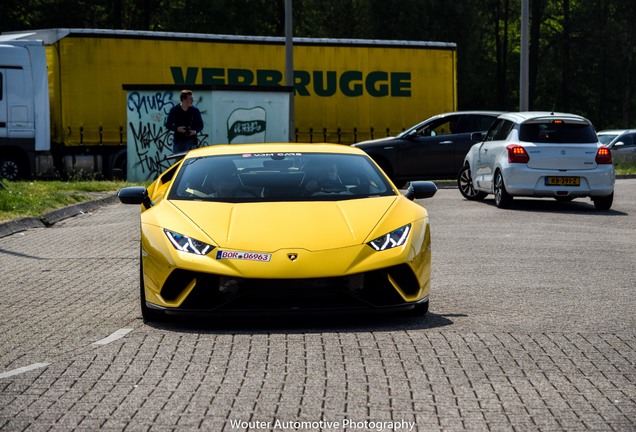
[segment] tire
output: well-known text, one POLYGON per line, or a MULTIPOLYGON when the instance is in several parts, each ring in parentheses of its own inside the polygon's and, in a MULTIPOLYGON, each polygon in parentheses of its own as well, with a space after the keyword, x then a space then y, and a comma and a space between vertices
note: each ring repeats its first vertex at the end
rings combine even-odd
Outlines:
POLYGON ((144 278, 143 273, 143 265, 140 253, 140 259, 139 263, 140 269, 140 307, 143 321, 146 323, 160 321, 164 318, 163 314, 155 310, 148 307, 146 303, 145 290, 144 278))
POLYGON ((495 174, 494 187, 495 205, 499 208, 505 209, 510 207, 512 203, 513 198, 506 190, 503 177, 499 169, 495 174))
POLYGON ((419 317, 423 317, 424 316, 428 313, 429 307, 429 300, 426 301, 426 302, 418 304, 415 305, 414 308, 409 311, 411 316, 419 317))
POLYGON ((613 199, 614 193, 610 194, 610 195, 602 197, 598 197, 592 198, 596 210, 602 211, 606 211, 610 209, 613 203, 613 199))
POLYGON ((15 152, 9 152, 9 153, 0 157, 0 178, 4 178, 8 180, 19 180, 28 178, 30 175, 28 163, 23 156, 15 152))
POLYGON ((124 151, 116 153, 112 160, 110 177, 114 180, 127 180, 127 153, 124 151))
POLYGON ((472 201, 481 200, 485 198, 487 194, 485 192, 477 191, 474 189, 470 166, 466 164, 460 171, 457 178, 458 189, 464 198, 472 201))

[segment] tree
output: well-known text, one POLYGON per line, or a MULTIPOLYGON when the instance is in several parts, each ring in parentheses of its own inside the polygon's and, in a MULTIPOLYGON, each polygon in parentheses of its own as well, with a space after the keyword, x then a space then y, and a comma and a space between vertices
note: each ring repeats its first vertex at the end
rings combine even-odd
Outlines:
MULTIPOLYGON (((444 0, 294 0, 294 35, 306 37, 378 39, 453 42, 457 44, 458 105, 460 109, 493 109, 514 110, 518 107, 519 52, 520 0, 463 0, 452 4, 444 0)), ((620 0, 531 0, 530 105, 533 109, 561 110, 586 115, 599 128, 633 126, 636 97, 632 77, 636 72, 636 2, 620 0)), ((0 32, 50 28, 105 28, 245 35, 282 36, 284 32, 284 0, 257 0, 4 0, 0 23, 0 32)))

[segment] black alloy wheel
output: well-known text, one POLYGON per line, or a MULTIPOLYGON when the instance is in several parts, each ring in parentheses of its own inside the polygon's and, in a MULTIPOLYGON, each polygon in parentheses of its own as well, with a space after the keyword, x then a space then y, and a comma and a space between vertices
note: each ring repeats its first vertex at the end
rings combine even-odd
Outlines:
POLYGON ((457 180, 458 188, 461 194, 468 200, 481 200, 486 197, 487 193, 475 190, 471 174, 471 170, 469 165, 465 165, 459 172, 457 180))

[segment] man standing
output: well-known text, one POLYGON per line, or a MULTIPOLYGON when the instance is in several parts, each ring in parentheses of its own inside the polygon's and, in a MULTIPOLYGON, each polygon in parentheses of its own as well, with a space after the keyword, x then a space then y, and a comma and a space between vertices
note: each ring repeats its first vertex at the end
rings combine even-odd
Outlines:
POLYGON ((180 94, 180 104, 173 107, 169 113, 166 122, 166 126, 170 131, 174 132, 173 147, 173 153, 184 153, 198 146, 197 134, 203 130, 203 122, 199 109, 193 106, 194 97, 191 90, 182 90, 180 94))

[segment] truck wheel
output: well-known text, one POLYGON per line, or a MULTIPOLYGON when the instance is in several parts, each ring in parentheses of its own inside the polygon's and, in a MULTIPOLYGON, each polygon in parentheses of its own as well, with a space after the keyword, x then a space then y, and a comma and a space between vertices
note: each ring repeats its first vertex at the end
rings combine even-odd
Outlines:
POLYGON ((8 180, 18 180, 26 178, 30 175, 29 171, 28 164, 21 155, 14 153, 10 153, 0 157, 0 178, 4 178, 8 180))
POLYGON ((127 154, 126 149, 115 154, 111 167, 111 176, 113 180, 127 180, 127 154))

